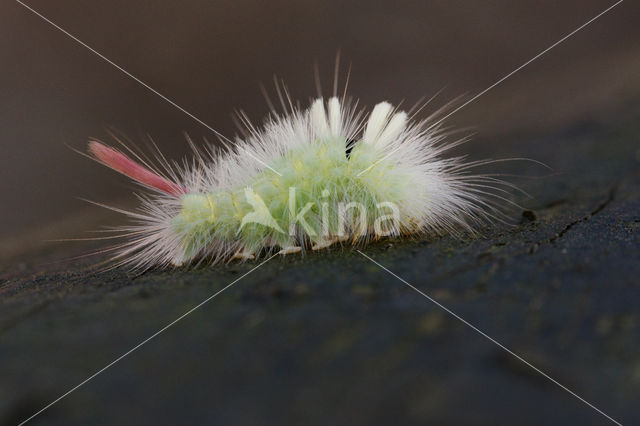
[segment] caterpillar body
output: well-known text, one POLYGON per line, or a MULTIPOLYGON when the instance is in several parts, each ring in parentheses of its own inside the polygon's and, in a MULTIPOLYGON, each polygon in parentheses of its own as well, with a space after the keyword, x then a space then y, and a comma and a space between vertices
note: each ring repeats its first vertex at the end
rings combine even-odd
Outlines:
POLYGON ((236 258, 250 259, 266 250, 289 254, 309 249, 318 250, 336 244, 364 244, 380 237, 418 234, 435 235, 473 231, 477 225, 493 218, 499 211, 495 204, 497 185, 503 182, 488 176, 471 174, 469 170, 480 163, 465 163, 463 157, 444 158, 442 153, 463 141, 447 142, 447 133, 433 117, 416 121, 386 102, 378 103, 368 115, 350 102, 335 96, 327 100, 316 98, 306 110, 292 107, 285 113, 271 113, 262 128, 258 129, 245 120, 247 131, 244 138, 237 137, 230 148, 221 153, 212 146, 194 150, 194 160, 181 165, 167 160, 158 152, 156 156, 159 166, 153 166, 139 157, 137 162, 118 150, 95 140, 90 141, 88 148, 93 158, 145 186, 138 211, 119 210, 132 218, 134 223, 118 228, 127 241, 118 247, 114 262, 138 268, 177 266, 198 261, 219 262, 236 258))

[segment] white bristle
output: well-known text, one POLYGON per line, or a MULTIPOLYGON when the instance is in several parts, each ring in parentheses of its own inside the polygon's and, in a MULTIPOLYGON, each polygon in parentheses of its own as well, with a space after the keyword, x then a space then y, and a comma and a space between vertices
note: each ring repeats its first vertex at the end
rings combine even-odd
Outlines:
POLYGON ((375 146, 378 148, 382 148, 397 139, 400 134, 404 131, 407 123, 407 114, 404 112, 400 112, 395 114, 391 119, 382 133, 375 142, 375 146))
POLYGON ((310 116, 312 127, 317 137, 323 137, 329 134, 329 128, 325 111, 324 103, 322 98, 317 98, 313 103, 310 109, 310 116))
POLYGON ((393 109, 392 105, 387 102, 381 102, 376 105, 370 115, 368 121, 363 138, 364 143, 375 145, 377 140, 387 123, 389 115, 393 109))
POLYGON ((328 106, 329 120, 331 132, 332 137, 338 136, 341 134, 342 126, 341 118, 340 103, 337 97, 332 97, 329 101, 328 106))

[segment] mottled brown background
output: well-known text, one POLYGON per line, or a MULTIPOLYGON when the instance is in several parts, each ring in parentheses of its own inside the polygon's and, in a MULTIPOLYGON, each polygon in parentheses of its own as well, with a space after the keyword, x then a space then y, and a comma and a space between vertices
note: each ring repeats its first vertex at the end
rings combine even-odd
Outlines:
MULTIPOLYGON (((366 105, 385 99, 410 105, 424 95, 430 96, 443 88, 437 104, 459 96, 477 93, 613 3, 609 1, 394 1, 119 1, 101 2, 33 0, 29 5, 227 136, 236 132, 229 114, 239 107, 259 122, 267 108, 259 88, 260 81, 269 86, 274 73, 286 80, 294 96, 305 101, 314 94, 313 63, 318 60, 326 88, 331 82, 335 52, 341 48, 343 64, 353 63, 350 91, 366 105)), ((197 140, 213 137, 212 133, 15 2, 7 1, 0 6, 0 141, 2 145, 0 191, 2 200, 0 238, 13 247, 34 238, 29 230, 69 220, 92 209, 75 197, 109 200, 128 196, 127 182, 71 151, 65 144, 82 150, 89 136, 107 139, 110 126, 139 141, 148 132, 171 157, 185 155, 184 130, 197 140)), ((456 125, 473 127, 480 140, 494 140, 491 144, 477 142, 471 149, 483 156, 535 156, 535 146, 528 152, 515 152, 498 142, 501 135, 537 131, 601 112, 637 96, 640 89, 639 3, 626 2, 451 118, 456 125)), ((48 234, 61 238, 61 226, 48 234)))

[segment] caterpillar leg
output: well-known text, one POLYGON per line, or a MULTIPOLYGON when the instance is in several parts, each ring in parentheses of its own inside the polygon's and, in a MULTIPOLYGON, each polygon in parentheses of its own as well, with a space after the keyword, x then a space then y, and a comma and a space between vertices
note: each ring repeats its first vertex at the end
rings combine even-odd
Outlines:
POLYGON ((332 238, 316 242, 312 247, 312 250, 317 251, 315 250, 319 250, 330 247, 332 245, 340 241, 344 240, 338 237, 333 237, 335 238, 332 238))
POLYGON ((302 248, 303 247, 297 246, 289 246, 291 247, 286 247, 279 251, 278 254, 282 255, 293 254, 301 252, 302 248))
POLYGON ((244 249, 239 250, 233 255, 232 259, 251 260, 253 260, 255 257, 252 253, 246 250, 246 248, 242 248, 244 249))

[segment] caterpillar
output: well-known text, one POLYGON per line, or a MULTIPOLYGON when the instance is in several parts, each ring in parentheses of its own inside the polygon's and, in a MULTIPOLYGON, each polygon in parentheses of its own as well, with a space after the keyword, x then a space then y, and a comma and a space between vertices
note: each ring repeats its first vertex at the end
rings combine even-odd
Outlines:
POLYGON ((131 211, 114 208, 132 218, 132 223, 117 229, 125 240, 112 259, 116 265, 128 265, 134 268, 167 267, 206 262, 214 263, 236 259, 250 260, 265 252, 288 254, 328 248, 334 245, 364 245, 373 240, 386 237, 474 233, 477 226, 498 217, 501 212, 496 200, 505 200, 496 191, 508 192, 498 186, 507 183, 490 176, 470 173, 471 169, 487 162, 466 162, 464 157, 445 158, 444 153, 467 139, 448 141, 449 133, 433 115, 420 121, 386 102, 377 103, 369 114, 348 98, 334 96, 326 100, 318 96, 307 108, 294 107, 292 102, 280 113, 273 109, 261 127, 254 126, 244 114, 240 115, 246 130, 224 150, 211 145, 199 149, 189 140, 194 153, 192 161, 170 162, 157 150, 153 164, 128 148, 135 157, 97 140, 89 140, 88 151, 92 158, 143 186, 139 210, 131 211))

